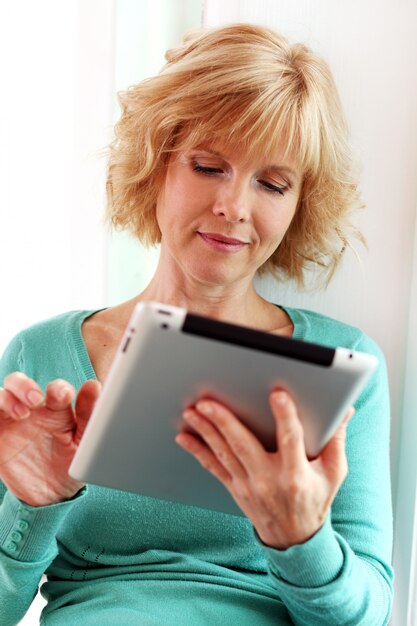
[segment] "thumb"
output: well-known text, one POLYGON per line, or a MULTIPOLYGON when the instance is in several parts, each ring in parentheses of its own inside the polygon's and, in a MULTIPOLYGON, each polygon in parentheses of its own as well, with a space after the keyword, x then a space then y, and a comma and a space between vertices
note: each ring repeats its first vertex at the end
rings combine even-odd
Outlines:
POLYGON ((87 380, 81 387, 78 393, 75 406, 75 412, 76 430, 74 438, 74 442, 77 446, 80 441, 101 391, 101 383, 96 380, 87 380))

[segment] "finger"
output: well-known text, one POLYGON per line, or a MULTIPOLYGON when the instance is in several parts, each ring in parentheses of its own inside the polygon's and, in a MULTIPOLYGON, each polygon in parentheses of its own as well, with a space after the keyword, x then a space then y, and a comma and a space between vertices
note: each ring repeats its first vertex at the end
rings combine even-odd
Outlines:
POLYGON ((12 394, 23 404, 29 408, 35 408, 41 406, 44 401, 44 395, 41 389, 37 383, 21 372, 14 372, 5 377, 3 385, 5 389, 12 394))
POLYGON ((221 434, 236 458, 237 458, 248 474, 259 471, 260 465, 260 460, 266 453, 262 445, 253 433, 228 409, 223 405, 217 402, 210 400, 202 400, 196 403, 196 410, 203 415, 221 434))
POLYGON ((245 478, 247 474, 239 460, 234 454, 223 436, 209 420, 202 416, 196 411, 191 408, 184 412, 183 416, 186 421, 198 434, 214 455, 216 459, 227 471, 231 475, 236 478, 245 478))
POLYGON ((27 418, 30 414, 30 409, 26 405, 19 401, 17 397, 10 392, 0 387, 0 413, 3 413, 6 418, 8 417, 14 419, 18 420, 27 418))
POLYGON ((270 400, 271 408, 276 422, 278 453, 286 467, 290 471, 295 471, 307 463, 307 459, 304 442, 304 431, 297 412, 296 406, 288 394, 284 391, 279 390, 271 393, 270 400))
POLYGON ((76 430, 74 437, 74 441, 78 445, 80 441, 101 391, 101 383, 96 380, 89 380, 83 384, 78 393, 75 408, 76 430))
POLYGON ((74 386, 62 379, 57 379, 47 385, 45 397, 45 404, 47 408, 53 411, 62 411, 68 409, 71 404, 75 394, 74 386))
POLYGON ((348 423, 354 413, 354 409, 351 408, 337 429, 332 437, 323 449, 320 455, 320 459, 325 472, 330 482, 338 488, 341 484, 346 476, 348 471, 348 466, 346 454, 346 431, 348 423))
POLYGON ((200 465, 213 475, 227 487, 231 482, 231 477, 225 468, 216 458, 212 451, 201 441, 197 437, 192 435, 189 433, 179 433, 175 439, 176 443, 182 447, 186 451, 193 455, 200 465))
POLYGON ((356 411, 354 407, 352 406, 350 406, 348 411, 344 417, 342 423, 343 425, 347 426, 356 411))

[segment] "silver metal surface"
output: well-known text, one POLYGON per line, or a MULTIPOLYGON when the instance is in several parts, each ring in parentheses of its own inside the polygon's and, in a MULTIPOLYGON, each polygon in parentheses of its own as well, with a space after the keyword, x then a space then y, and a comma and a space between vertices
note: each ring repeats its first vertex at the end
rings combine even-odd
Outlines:
POLYGON ((367 380, 376 363, 375 357, 338 348, 331 367, 324 367, 184 333, 180 330, 186 313, 181 308, 142 304, 137 308, 129 325, 110 373, 70 469, 71 476, 83 481, 235 514, 241 513, 225 488, 174 442, 175 435, 182 429, 181 415, 184 408, 202 397, 214 397, 228 405, 258 437, 267 449, 273 449, 276 441, 275 426, 267 397, 273 388, 282 387, 288 390, 296 401, 305 432, 305 443, 308 455, 314 458, 330 437, 367 380))

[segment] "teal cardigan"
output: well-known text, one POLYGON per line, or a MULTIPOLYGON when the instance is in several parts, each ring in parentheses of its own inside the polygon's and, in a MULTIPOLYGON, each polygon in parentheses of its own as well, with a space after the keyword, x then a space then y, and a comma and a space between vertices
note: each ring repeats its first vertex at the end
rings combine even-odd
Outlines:
MULTIPOLYGON (((244 517, 229 515, 90 485, 71 500, 60 504, 35 508, 22 503, 0 483, 0 626, 14 626, 24 615, 32 601, 43 573, 47 578, 40 591, 47 601, 40 623, 47 626, 95 625, 216 626, 282 626, 291 624, 310 626, 382 626, 388 623, 392 601, 392 521, 389 462, 389 399, 385 361, 376 344, 359 330, 313 312, 285 308, 294 323, 294 337, 330 346, 342 346, 376 354, 381 364, 356 403, 356 413, 348 425, 347 442, 349 473, 332 505, 331 513, 322 528, 308 542, 280 551, 265 547, 257 538, 249 521, 244 517)), ((0 383, 7 374, 18 369, 36 380, 44 388, 52 379, 64 378, 77 387, 95 376, 81 333, 82 322, 95 311, 74 311, 34 325, 13 338, 0 361, 0 383)))

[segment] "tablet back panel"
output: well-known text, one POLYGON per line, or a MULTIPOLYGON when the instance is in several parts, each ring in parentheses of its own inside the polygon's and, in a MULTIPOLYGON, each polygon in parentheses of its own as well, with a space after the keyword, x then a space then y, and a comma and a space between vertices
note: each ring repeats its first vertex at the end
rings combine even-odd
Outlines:
POLYGON ((375 357, 339 348, 335 350, 187 314, 183 309, 152 303, 141 303, 137 307, 123 339, 103 390, 71 466, 70 473, 74 478, 87 482, 235 514, 242 514, 226 489, 173 440, 182 427, 181 415, 185 407, 204 397, 217 398, 232 409, 258 437, 268 450, 276 448, 275 426, 267 397, 273 388, 282 387, 288 390, 296 401, 305 432, 305 445, 310 457, 316 456, 334 431, 362 388, 376 364, 375 357))

